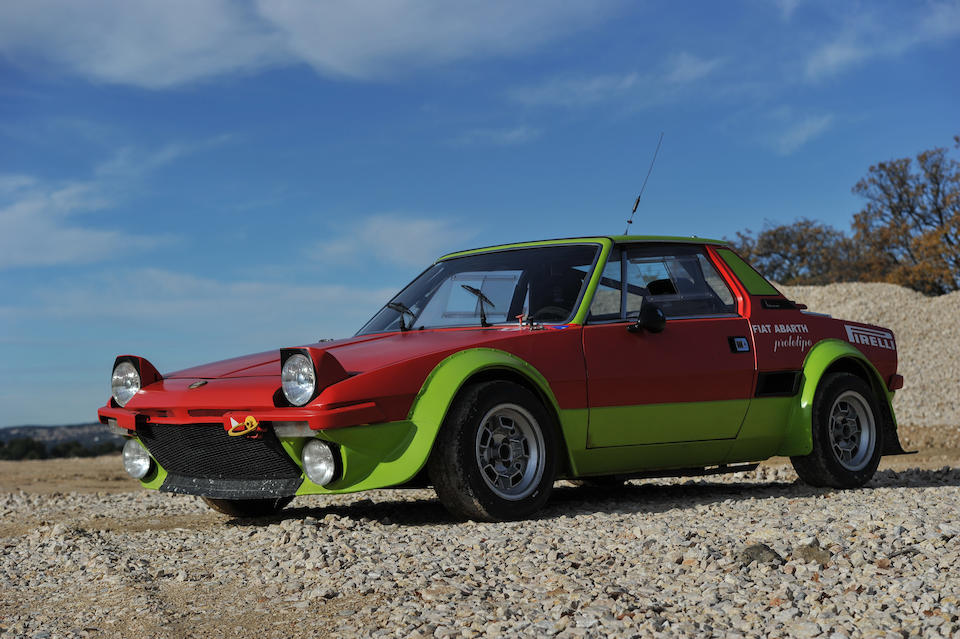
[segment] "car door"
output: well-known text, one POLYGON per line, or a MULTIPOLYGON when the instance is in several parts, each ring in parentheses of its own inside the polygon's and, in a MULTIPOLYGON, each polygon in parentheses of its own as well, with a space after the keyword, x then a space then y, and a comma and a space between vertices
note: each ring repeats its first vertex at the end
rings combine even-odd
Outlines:
POLYGON ((594 448, 731 439, 736 437, 748 407, 753 387, 756 367, 748 321, 737 313, 737 301, 701 246, 678 244, 628 246, 611 255, 591 306, 591 315, 582 333, 587 374, 589 414, 588 447, 594 448), (657 304, 667 318, 663 332, 629 331, 645 304, 657 304))

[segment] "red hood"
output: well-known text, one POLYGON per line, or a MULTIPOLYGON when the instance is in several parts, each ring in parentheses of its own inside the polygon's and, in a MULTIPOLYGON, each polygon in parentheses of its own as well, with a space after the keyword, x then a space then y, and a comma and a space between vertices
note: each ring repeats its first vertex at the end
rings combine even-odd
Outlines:
MULTIPOLYGON (((349 373, 365 372, 414 357, 438 351, 463 348, 501 339, 521 329, 514 327, 482 329, 473 328, 417 331, 368 335, 308 345, 325 350, 335 357, 349 373)), ((226 378, 272 376, 280 376, 280 349, 233 358, 178 371, 164 375, 164 379, 187 378, 226 378)))

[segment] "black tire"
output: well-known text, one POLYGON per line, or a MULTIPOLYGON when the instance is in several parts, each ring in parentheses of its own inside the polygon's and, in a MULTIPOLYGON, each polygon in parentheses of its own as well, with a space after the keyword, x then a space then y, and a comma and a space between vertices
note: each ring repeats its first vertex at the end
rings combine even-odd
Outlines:
POLYGON ((219 499, 203 497, 203 501, 214 510, 227 515, 240 518, 250 518, 270 516, 278 513, 293 500, 293 496, 287 497, 264 499, 219 499))
POLYGON ((555 421, 536 396, 527 389, 509 382, 495 381, 469 386, 460 393, 449 410, 434 444, 427 466, 431 481, 442 504, 455 516, 480 521, 502 521, 526 518, 543 507, 551 494, 559 457, 559 443, 555 421))
POLYGON ((847 373, 833 373, 824 377, 815 394, 812 410, 812 429, 813 449, 809 455, 790 457, 793 467, 804 482, 813 486, 841 488, 856 488, 864 485, 872 478, 878 466, 883 448, 883 416, 871 386, 860 377, 847 373))

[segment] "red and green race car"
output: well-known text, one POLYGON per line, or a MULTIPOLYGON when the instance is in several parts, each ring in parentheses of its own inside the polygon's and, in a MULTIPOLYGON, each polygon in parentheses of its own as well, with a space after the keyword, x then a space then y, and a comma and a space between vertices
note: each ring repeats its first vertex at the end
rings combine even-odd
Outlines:
POLYGON ((546 504, 557 478, 608 483, 634 477, 696 475, 747 470, 771 456, 790 456, 800 479, 817 486, 859 487, 873 476, 881 455, 902 454, 891 399, 901 385, 894 334, 886 329, 812 313, 784 296, 722 241, 693 238, 618 236, 549 240, 468 250, 441 257, 383 307, 355 336, 246 356, 161 375, 145 357, 117 356, 112 376, 113 396, 99 411, 99 420, 128 438, 122 455, 126 470, 147 488, 201 496, 215 509, 236 516, 270 515, 299 495, 341 493, 388 487, 433 485, 442 503, 458 517, 492 521, 528 517, 546 504))

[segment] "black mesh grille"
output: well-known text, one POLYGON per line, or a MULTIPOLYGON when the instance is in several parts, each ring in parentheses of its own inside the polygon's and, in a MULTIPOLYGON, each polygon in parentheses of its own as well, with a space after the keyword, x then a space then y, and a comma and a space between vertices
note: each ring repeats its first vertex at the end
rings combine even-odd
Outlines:
POLYGON ((272 432, 264 432, 261 438, 230 437, 220 423, 176 425, 150 423, 137 426, 137 435, 162 467, 169 472, 188 477, 207 479, 292 479, 301 477, 301 470, 285 451, 272 432))

